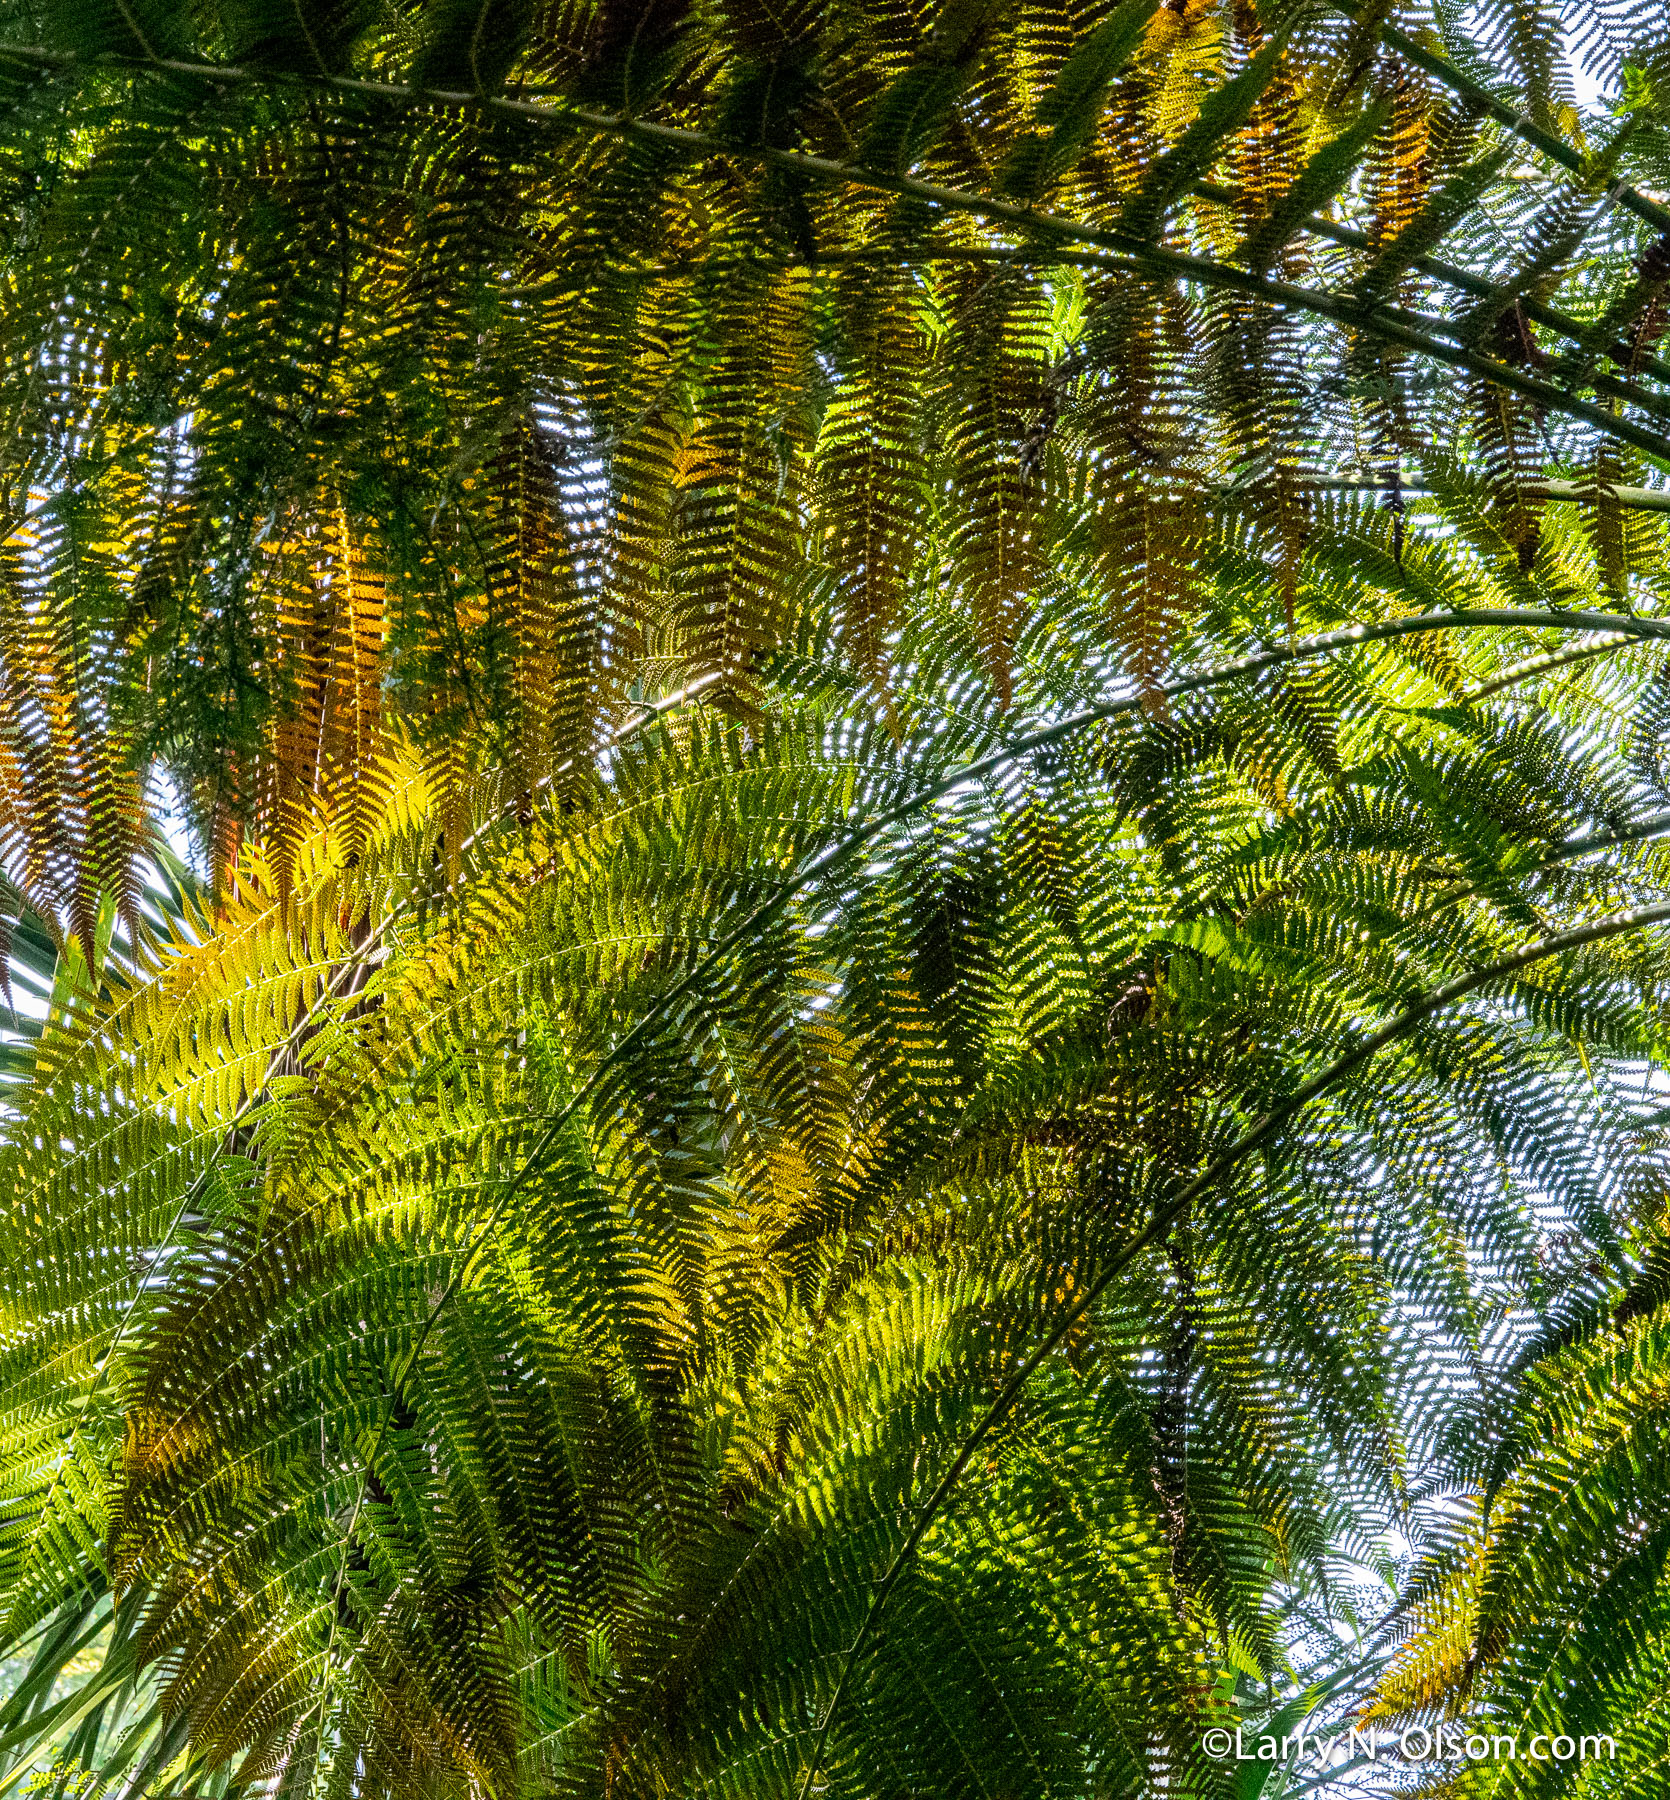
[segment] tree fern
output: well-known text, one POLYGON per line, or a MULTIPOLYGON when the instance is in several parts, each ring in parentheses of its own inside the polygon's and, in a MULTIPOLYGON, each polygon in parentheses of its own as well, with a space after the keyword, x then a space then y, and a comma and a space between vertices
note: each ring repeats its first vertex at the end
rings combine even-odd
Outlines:
MULTIPOLYGON (((0 597, 0 862, 15 986, 0 1118, 0 1587, 17 1681, 0 1703, 0 1781, 80 1794, 1247 1793, 1245 1770, 1203 1753, 1207 1728, 1363 1712, 1613 1732, 1637 1756, 1579 1782, 1653 1792, 1660 1658, 1656 1349, 1661 1293, 1665 562, 1661 30, 1607 10, 1578 34, 1621 110, 1580 113, 1535 7, 1424 15, 1242 7, 514 6, 155 5, 0 13, 5 592, 0 597), (183 801, 202 877, 175 862, 157 828, 164 791, 183 801)), ((1462 1770, 1452 1784, 1552 1789, 1574 1772, 1527 1762, 1462 1770)))

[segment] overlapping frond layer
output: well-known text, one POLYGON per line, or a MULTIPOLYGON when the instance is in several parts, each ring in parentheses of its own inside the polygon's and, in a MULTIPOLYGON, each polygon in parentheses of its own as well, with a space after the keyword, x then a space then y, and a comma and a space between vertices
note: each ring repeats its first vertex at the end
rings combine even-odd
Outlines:
MULTIPOLYGON (((1659 945, 1620 939, 1529 968, 1405 1034, 1155 1238, 1039 1370, 949 1494, 852 1666, 878 1579, 1007 1374, 1205 1159, 1417 995, 1559 924, 1661 896, 1666 874, 1632 768, 1662 685, 1653 655, 1630 647, 1532 676, 1550 641, 1513 628, 1375 648, 1121 715, 1004 762, 1005 713, 962 704, 990 680, 987 622, 957 604, 901 639, 892 714, 877 714, 838 592, 752 670, 745 716, 699 704, 628 732, 589 781, 531 795, 518 772, 467 789, 456 870, 438 852, 455 799, 412 747, 385 761, 383 812, 352 839, 323 811, 279 863, 246 841, 218 905, 183 914, 99 999, 71 991, 38 1043, 5 1143, 7 1297, 5 1581, 20 1626, 109 1581, 134 1600, 130 1644, 184 1735, 155 1776, 170 1791, 216 1764, 240 1791, 786 1792, 815 1768, 842 1793, 1195 1782, 1199 1728, 1226 1713, 1224 1658, 1269 1676, 1286 1653, 1282 1607, 1321 1584, 1341 1537, 1371 1540, 1441 1448, 1447 1370, 1495 1357, 1494 1310, 1581 1307, 1631 1262, 1627 1212, 1663 1175, 1632 1096, 1663 994, 1659 945)), ((1301 624, 1387 607, 1377 576, 1498 606, 1551 566, 1593 581, 1599 562, 1575 506, 1551 506, 1537 570, 1496 536, 1392 539, 1378 506, 1329 502, 1312 510, 1293 585, 1301 624)), ((1048 717, 1098 674, 1061 628, 1104 602, 1066 566, 1052 614, 1009 644, 1014 709, 1048 717)), ((1253 526, 1207 529, 1195 567, 1209 608, 1257 578, 1277 621, 1283 604, 1253 526)), ((341 551, 347 643, 300 664, 315 679, 347 658, 367 579, 341 551)), ((328 728, 339 759, 359 740, 351 692, 328 728)))
MULTIPOLYGON (((3 479, 18 559, 9 615, 47 623, 60 661, 95 645, 110 752, 78 777, 102 821, 97 854, 49 831, 53 789, 30 801, 39 845, 91 894, 120 888, 132 835, 121 769, 160 762, 190 801, 211 860, 230 866, 243 831, 271 837, 282 871, 313 811, 377 809, 382 732, 419 742, 441 789, 503 764, 524 790, 579 778, 633 701, 700 682, 745 711, 803 593, 838 586, 857 663, 882 684, 925 557, 979 624, 998 700, 1046 572, 1090 536, 1109 655, 1152 688, 1198 600, 1190 571, 1200 509, 1235 488, 1291 618, 1311 480, 1349 468, 1397 493, 1435 443, 1489 476, 1488 515, 1528 574, 1542 554, 1538 476, 1592 477, 1609 584, 1625 595, 1637 552, 1609 494, 1670 448, 1663 209, 1628 182, 1656 180, 1663 128, 1649 21, 1596 16, 1584 52, 1636 70, 1627 115, 1604 126, 1572 109, 1533 9, 1491 14, 1471 44, 1442 16, 1447 52, 1339 11, 1203 5, 914 13, 811 5, 779 12, 420 6, 397 27, 374 7, 140 9, 74 4, 0 14, 6 134, 3 479), (1481 72, 1528 97, 1499 119, 1471 87, 1481 72)), ((452 863, 467 829, 455 801, 443 837, 452 863)), ((42 721, 26 742, 69 777, 42 721)))
POLYGON ((59 1796, 779 1796, 1240 1795, 1241 1771, 1201 1760, 1202 1727, 1270 1715, 1305 1663, 1404 1603, 1383 1707, 1595 1725, 1576 1667, 1644 1755, 1662 1754, 1662 1120, 1668 810, 1665 501, 1645 484, 1670 457, 1663 20, 1608 3, 1575 31, 1618 109, 1577 108, 1545 8, 1504 2, 1469 16, 1184 0, 902 8, 878 0, 552 5, 0 0, 0 912, 43 1009, 0 1049, 0 1642, 32 1659, 0 1709, 0 1785, 38 1773, 59 1796), (163 777, 186 804, 208 873, 201 893, 147 832, 163 777))

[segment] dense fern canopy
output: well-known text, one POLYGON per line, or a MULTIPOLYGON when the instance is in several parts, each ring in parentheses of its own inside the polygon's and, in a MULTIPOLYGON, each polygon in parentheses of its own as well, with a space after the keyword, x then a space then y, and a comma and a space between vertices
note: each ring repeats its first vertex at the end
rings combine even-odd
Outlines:
POLYGON ((1670 35, 1657 5, 1268 0, 0 0, 0 902, 11 1002, 0 1052, 0 1790, 111 1797, 1223 1796, 1402 1791, 1656 1796, 1670 1745, 1670 1044, 1670 35), (1210 1742, 1349 1727, 1591 1741, 1594 1756, 1223 1761, 1210 1742))

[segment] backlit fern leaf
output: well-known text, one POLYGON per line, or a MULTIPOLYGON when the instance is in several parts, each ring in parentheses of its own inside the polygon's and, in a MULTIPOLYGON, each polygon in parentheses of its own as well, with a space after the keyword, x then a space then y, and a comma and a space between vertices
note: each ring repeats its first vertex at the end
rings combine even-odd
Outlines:
POLYGON ((1656 20, 1588 22, 1632 122, 1577 116, 1541 16, 1169 5, 454 5, 13 8, 0 17, 0 477, 11 534, 0 612, 0 847, 18 1002, 0 1058, 0 1593, 23 1684, 0 1702, 0 1782, 133 1797, 1099 1793, 1228 1795, 1245 1770, 1207 1766, 1202 1732, 1347 1705, 1344 1637, 1396 1661, 1383 1703, 1596 1724, 1572 1677, 1593 1670, 1635 1743, 1658 1754, 1658 1405, 1665 900, 1658 462, 1666 458, 1656 20), (173 790, 208 875, 201 893, 169 857, 142 802, 173 790), (108 1652, 62 1709, 46 1697, 107 1628, 108 1652))

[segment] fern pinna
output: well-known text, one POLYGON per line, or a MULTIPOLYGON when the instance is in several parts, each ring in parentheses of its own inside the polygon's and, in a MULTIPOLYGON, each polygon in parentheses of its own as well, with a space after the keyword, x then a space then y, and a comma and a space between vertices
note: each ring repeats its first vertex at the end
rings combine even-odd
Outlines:
MULTIPOLYGON (((1595 7, 1576 22, 1578 97, 1539 10, 1120 5, 363 5, 66 3, 0 9, 4 177, 0 854, 14 983, 0 1105, 0 1781, 75 1794, 1248 1794, 1201 1746, 1208 1728, 1326 1717, 1611 1722, 1633 1757, 1580 1778, 1646 1795, 1661 1748, 1656 1336, 1661 1329, 1665 591, 1667 53, 1656 8, 1595 7), (199 865, 178 862, 160 827, 171 794, 199 865)), ((1433 1776, 1554 1793, 1574 1771, 1527 1762, 1433 1776)))

